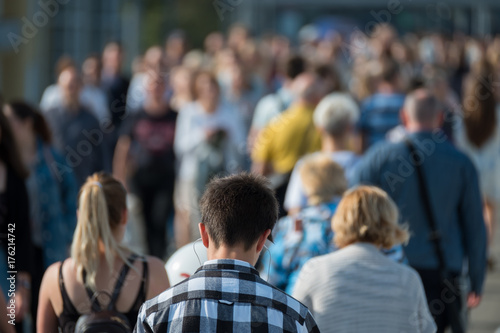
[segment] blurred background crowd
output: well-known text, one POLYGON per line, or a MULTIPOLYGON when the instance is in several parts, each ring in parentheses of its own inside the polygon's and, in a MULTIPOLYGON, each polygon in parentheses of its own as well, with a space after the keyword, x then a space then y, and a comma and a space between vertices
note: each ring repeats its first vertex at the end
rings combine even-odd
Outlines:
MULTIPOLYGON (((381 22, 405 16, 405 1, 373 12, 368 23, 360 24, 353 19, 329 18, 298 26, 297 11, 291 11, 276 24, 284 31, 270 33, 248 23, 228 23, 224 29, 169 29, 162 43, 142 42, 149 47, 137 56, 140 42, 133 45, 124 32, 134 30, 133 9, 127 8, 131 22, 111 16, 107 23, 103 13, 102 26, 120 22, 121 34, 109 34, 124 40, 101 38, 88 54, 83 54, 84 46, 67 51, 64 46, 74 43, 66 38, 56 53, 50 55, 54 75, 47 74, 42 81, 31 75, 25 85, 33 87, 53 76, 53 81, 39 95, 34 88, 25 96, 3 81, 4 98, 1 146, 8 182, 26 183, 26 201, 9 202, 16 194, 9 194, 0 202, 9 209, 6 216, 29 214, 31 236, 22 240, 35 248, 31 280, 34 296, 44 271, 49 265, 66 257, 76 223, 76 198, 87 177, 98 171, 106 171, 121 181, 128 190, 129 222, 125 240, 134 250, 166 259, 177 249, 199 238, 197 225, 200 221, 198 201, 209 179, 216 175, 250 171, 269 177, 281 204, 281 217, 299 213, 316 215, 321 212, 304 212, 305 206, 330 203, 311 189, 311 181, 317 187, 325 180, 313 178, 325 171, 327 179, 335 179, 327 192, 337 197, 356 183, 352 173, 364 153, 379 142, 400 140, 407 134, 399 115, 407 93, 423 87, 432 92, 444 111, 442 129, 448 140, 467 154, 478 169, 486 226, 491 244, 500 198, 500 37, 493 34, 471 35, 472 29, 455 29, 459 22, 477 19, 446 7, 432 9, 441 15, 453 15, 455 26, 442 25, 441 29, 424 29, 422 21, 416 20, 415 27, 399 27, 381 22), (343 173, 323 160, 326 169, 301 158, 317 151, 333 154, 343 173), (332 104, 346 112, 339 115, 328 111, 332 104), (8 142, 3 134, 10 130, 15 141, 8 142)), ((209 16, 230 21, 231 11, 226 7, 216 8, 214 2, 209 16)), ((399 247, 391 254, 398 260, 405 261, 399 247)), ((42 45, 42 41, 33 36, 33 44, 42 45)), ((483 9, 476 17, 489 17, 483 9)), ((115 2, 110 1, 108 10, 112 13, 115 2)), ((2 71, 10 71, 4 60, 2 71)), ((34 46, 23 42, 18 48, 34 46)), ((132 1, 127 6, 139 6, 132 1)))

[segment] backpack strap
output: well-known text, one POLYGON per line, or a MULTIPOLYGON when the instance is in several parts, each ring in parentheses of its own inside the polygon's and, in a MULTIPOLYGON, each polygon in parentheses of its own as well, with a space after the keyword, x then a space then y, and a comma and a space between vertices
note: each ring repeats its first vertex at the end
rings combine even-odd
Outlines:
POLYGON ((91 306, 92 312, 98 312, 102 309, 97 299, 97 297, 93 297, 97 294, 86 284, 86 272, 87 271, 83 270, 82 275, 83 282, 88 296, 91 303, 91 306))
MULTIPOLYGON (((122 287, 129 270, 130 270, 130 266, 126 263, 125 263, 122 268, 111 297, 111 299, 108 305, 108 310, 115 310, 115 305, 120 293, 122 287)), ((129 264, 133 264, 133 263, 139 255, 132 253, 127 260, 129 264)))
MULTIPOLYGON (((109 310, 115 310, 115 304, 119 296, 122 287, 126 277, 130 268, 125 262, 120 272, 119 276, 112 294, 110 297, 111 298, 107 308, 109 310)), ((98 292, 94 292, 90 287, 86 285, 86 273, 84 270, 82 276, 86 291, 91 302, 91 308, 93 312, 99 312, 103 310, 97 298, 98 292)), ((127 260, 131 265, 139 255, 132 253, 127 260)))

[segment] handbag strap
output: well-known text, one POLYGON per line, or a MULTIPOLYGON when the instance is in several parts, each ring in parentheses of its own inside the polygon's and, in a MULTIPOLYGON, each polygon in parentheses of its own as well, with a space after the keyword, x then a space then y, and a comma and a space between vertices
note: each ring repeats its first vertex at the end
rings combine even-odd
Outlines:
MULTIPOLYGON (((447 271, 446 264, 444 256, 441 245, 441 234, 438 228, 433 211, 431 206, 430 197, 430 193, 427 186, 422 168, 422 163, 415 163, 415 168, 419 185, 419 192, 424 208, 425 213, 427 216, 428 225, 430 230, 429 238, 432 242, 434 246, 434 250, 438 260, 440 273, 442 276, 443 280, 447 278, 447 271)), ((410 151, 410 156, 416 152, 416 148, 408 137, 405 142, 410 151)))

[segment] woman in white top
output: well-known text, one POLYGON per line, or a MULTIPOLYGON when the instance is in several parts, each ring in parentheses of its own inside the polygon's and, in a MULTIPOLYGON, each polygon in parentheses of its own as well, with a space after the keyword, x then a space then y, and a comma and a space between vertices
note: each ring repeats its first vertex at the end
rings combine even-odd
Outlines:
POLYGON ((385 192, 375 187, 362 186, 347 192, 341 201, 332 220, 335 245, 340 249, 335 252, 310 259, 301 269, 292 295, 307 306, 315 318, 321 332, 353 333, 358 332, 381 332, 385 333, 416 332, 435 332, 436 327, 428 308, 425 293, 418 273, 409 267, 395 262, 380 253, 381 248, 389 248, 408 239, 408 231, 398 226, 398 211, 396 205, 385 192))
POLYGON ((456 131, 456 145, 469 156, 477 168, 480 182, 481 191, 483 196, 485 220, 488 232, 489 247, 494 236, 495 214, 496 206, 500 201, 500 106, 495 106, 494 90, 491 73, 493 72, 491 65, 487 61, 483 60, 478 62, 465 82, 464 86, 463 107, 462 118, 457 122, 456 131))
POLYGON ((246 150, 244 125, 238 110, 225 103, 221 97, 220 88, 214 76, 209 72, 199 72, 194 80, 194 93, 195 101, 184 106, 179 112, 176 129, 174 148, 177 158, 180 162, 176 198, 176 228, 177 245, 180 246, 199 238, 198 223, 201 222, 199 214, 198 201, 208 180, 216 174, 225 173, 233 173, 239 171, 243 163, 243 157, 246 150))

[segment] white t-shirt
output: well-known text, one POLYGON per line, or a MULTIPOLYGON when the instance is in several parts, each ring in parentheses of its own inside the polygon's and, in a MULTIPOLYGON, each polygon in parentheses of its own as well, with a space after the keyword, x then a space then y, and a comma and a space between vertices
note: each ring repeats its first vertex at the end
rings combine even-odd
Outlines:
POLYGON ((179 111, 179 115, 177 121, 174 148, 177 157, 180 161, 179 180, 192 181, 196 174, 197 160, 193 154, 195 150, 206 138, 206 130, 224 129, 227 133, 229 138, 229 144, 226 148, 225 154, 227 162, 227 169, 234 169, 242 165, 242 158, 243 154, 246 150, 246 142, 244 124, 237 109, 231 108, 231 104, 220 103, 215 112, 211 114, 207 113, 197 101, 188 104, 179 111))

